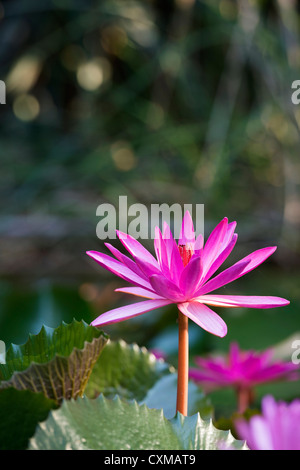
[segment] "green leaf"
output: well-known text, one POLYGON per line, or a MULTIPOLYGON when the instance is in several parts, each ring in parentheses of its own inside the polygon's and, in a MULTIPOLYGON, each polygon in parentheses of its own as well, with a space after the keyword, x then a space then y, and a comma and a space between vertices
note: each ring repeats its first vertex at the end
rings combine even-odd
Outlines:
POLYGON ((145 348, 141 348, 135 344, 129 345, 122 340, 117 341, 109 341, 95 365, 87 386, 85 392, 88 397, 93 398, 102 393, 107 397, 114 397, 116 394, 123 398, 141 400, 145 397, 148 392, 160 378, 175 371, 173 367, 161 360, 157 360, 154 355, 145 348))
POLYGON ((213 424, 212 419, 205 420, 201 418, 199 413, 192 416, 185 417, 178 413, 174 419, 172 420, 173 428, 181 442, 184 449, 195 450, 209 450, 242 449, 247 450, 244 441, 236 440, 231 433, 231 431, 227 430, 226 431, 217 429, 213 424))
POLYGON ((30 390, 34 392, 41 392, 47 397, 59 403, 65 398, 70 399, 82 395, 94 365, 107 341, 107 336, 97 329, 88 325, 84 321, 79 322, 74 320, 71 324, 62 323, 58 328, 54 329, 44 326, 38 335, 30 335, 28 340, 23 346, 11 345, 6 354, 6 364, 0 366, 0 379, 1 377, 0 389, 11 387, 21 390, 30 390))
POLYGON ((19 391, 14 388, 0 389, 0 450, 22 450, 27 448, 29 438, 33 436, 38 422, 44 421, 47 417, 50 410, 56 407, 55 401, 46 398, 42 393, 34 393, 28 390, 19 391))
MULTIPOLYGON (((135 344, 129 345, 121 340, 116 342, 110 341, 103 351, 100 357, 95 365, 85 391, 85 395, 91 398, 95 398, 101 393, 107 397, 112 398, 117 395, 128 400, 133 399, 140 403, 145 403, 149 408, 163 409, 164 415, 168 418, 172 418, 176 412, 177 374, 175 368, 162 360, 156 359, 154 355, 145 348, 141 348, 135 344)), ((191 382, 189 384, 189 413, 193 414, 199 411, 205 417, 211 415, 211 408, 210 401, 196 385, 191 382)))
POLYGON ((202 420, 199 414, 185 418, 179 415, 171 420, 166 419, 161 410, 150 409, 145 405, 139 405, 135 402, 126 402, 117 397, 110 401, 101 395, 95 399, 84 398, 76 400, 64 401, 60 409, 51 411, 47 420, 39 425, 34 436, 30 441, 29 449, 42 450, 136 450, 180 450, 211 450, 235 445, 239 448, 243 448, 243 443, 235 440, 229 432, 217 430, 210 421, 202 420))

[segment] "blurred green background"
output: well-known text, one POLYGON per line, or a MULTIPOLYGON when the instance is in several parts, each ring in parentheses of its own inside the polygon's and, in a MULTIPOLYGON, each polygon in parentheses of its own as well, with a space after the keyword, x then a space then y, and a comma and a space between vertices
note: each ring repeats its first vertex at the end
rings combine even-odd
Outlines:
MULTIPOLYGON (((226 351, 231 340, 238 340, 243 348, 262 348, 279 343, 300 330, 299 266, 300 262, 300 174, 299 143, 300 107, 291 103, 292 81, 300 79, 299 2, 287 0, 272 1, 196 0, 109 0, 57 0, 31 1, 0 1, 0 79, 6 83, 6 104, 0 105, 1 134, 0 211, 0 338, 8 344, 25 342, 29 333, 37 333, 43 324, 55 327, 63 321, 82 318, 89 322, 107 309, 130 302, 131 298, 113 291, 124 284, 91 261, 84 253, 88 250, 104 251, 103 241, 96 237, 97 207, 105 201, 118 206, 119 195, 126 195, 129 203, 205 204, 205 235, 225 216, 238 222, 239 241, 229 260, 231 264, 255 249, 275 244, 279 248, 269 261, 247 276, 226 287, 223 292, 262 295, 279 295, 291 300, 291 306, 267 311, 240 309, 219 312, 228 323, 229 334, 222 341, 191 325, 191 355, 218 349, 226 351)), ((176 309, 172 307, 106 328, 111 337, 162 349, 176 364, 176 309)), ((152 240, 144 243, 152 250, 152 240)))

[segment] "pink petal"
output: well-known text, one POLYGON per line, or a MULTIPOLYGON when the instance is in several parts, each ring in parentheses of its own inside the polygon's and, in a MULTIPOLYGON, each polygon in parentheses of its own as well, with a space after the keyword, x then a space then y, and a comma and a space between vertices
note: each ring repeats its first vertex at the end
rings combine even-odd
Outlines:
POLYGON ((189 211, 186 211, 183 218, 180 234, 178 242, 178 245, 184 245, 188 244, 196 242, 195 241, 195 233, 192 219, 190 214, 189 211))
POLYGON ((141 271, 146 277, 148 279, 151 275, 156 274, 161 274, 161 271, 155 266, 147 261, 134 256, 134 260, 136 264, 141 271))
POLYGON ((232 239, 234 235, 234 231, 236 227, 237 224, 236 221, 235 221, 228 223, 226 234, 225 234, 223 242, 221 246, 220 252, 229 244, 232 239))
POLYGON ((197 294, 205 294, 225 285, 231 282, 244 275, 250 271, 254 269, 267 259, 276 249, 276 247, 268 247, 256 251, 250 254, 229 268, 225 270, 202 286, 197 294))
POLYGON ((162 299, 162 297, 155 293, 146 289, 139 287, 132 287, 128 286, 130 287, 119 288, 115 289, 116 292, 120 292, 130 294, 137 296, 143 297, 151 299, 162 299))
POLYGON ((255 441, 255 445, 253 450, 275 450, 273 445, 271 432, 267 422, 260 416, 253 416, 249 424, 252 439, 256 440, 255 441))
POLYGON ((228 371, 228 367, 227 362, 226 364, 221 356, 220 358, 206 359, 196 357, 195 360, 196 364, 200 367, 200 369, 196 369, 203 378, 206 377, 206 380, 213 380, 216 384, 218 381, 220 385, 230 384, 233 381, 228 371))
POLYGON ((160 229, 156 227, 154 244, 157 257, 162 274, 176 285, 179 283, 179 278, 181 273, 183 269, 183 263, 176 242, 171 233, 170 233, 170 238, 163 239, 160 229))
POLYGON ((237 367, 241 360, 240 355, 240 349, 238 343, 234 342, 230 344, 229 360, 230 366, 233 370, 234 369, 237 367))
POLYGON ((190 295, 195 291, 197 287, 202 274, 202 262, 200 256, 196 255, 197 256, 193 257, 183 270, 181 275, 179 284, 181 289, 185 294, 186 298, 190 298, 190 295))
POLYGON ((245 440, 250 450, 275 450, 273 446, 271 433, 267 423, 262 416, 253 416, 249 422, 247 422, 244 420, 236 420, 235 425, 240 439, 245 440))
POLYGON ((168 239, 173 238, 172 233, 169 226, 166 222, 164 222, 163 231, 163 235, 162 235, 164 240, 168 239))
POLYGON ((162 275, 154 275, 149 278, 149 279, 153 290, 160 296, 171 300, 175 302, 184 300, 184 296, 183 294, 177 286, 171 281, 162 275))
POLYGON ((117 233, 119 238, 121 242, 124 246, 132 255, 145 260, 146 261, 151 264, 158 268, 158 264, 157 261, 149 251, 139 242, 134 238, 128 234, 126 234, 118 230, 117 229, 117 233))
POLYGON ((170 268, 172 261, 174 249, 174 247, 176 247, 180 260, 181 260, 176 242, 168 225, 168 224, 164 223, 164 231, 162 236, 163 242, 165 246, 165 250, 168 268, 170 268))
POLYGON ((195 363, 200 367, 205 369, 209 369, 213 371, 213 372, 222 373, 227 372, 228 366, 226 358, 222 356, 218 356, 210 358, 205 358, 198 356, 197 355, 194 359, 195 363))
POLYGON ((287 300, 279 297, 267 296, 249 296, 227 295, 205 295, 196 297, 197 301, 202 302, 206 304, 214 306, 227 307, 242 307, 257 308, 261 309, 266 308, 273 308, 288 305, 290 302, 287 300))
POLYGON ((142 314, 154 309, 165 306, 172 302, 165 300, 158 300, 148 300, 129 305, 124 306, 108 311, 104 313, 94 320, 91 324, 92 325, 97 327, 126 320, 142 314))
POLYGON ((234 234, 232 239, 227 245, 224 249, 217 257, 207 272, 204 278, 203 279, 203 283, 205 283, 218 269, 228 257, 232 251, 236 243, 238 236, 237 234, 234 234))
POLYGON ((227 333, 227 327, 225 323, 222 318, 205 305, 200 303, 196 301, 192 301, 184 303, 178 304, 178 307, 181 312, 188 317, 205 330, 215 335, 220 337, 224 337, 227 333))
POLYGON ((183 262, 176 243, 175 242, 173 248, 172 259, 170 269, 171 274, 172 272, 172 279, 173 277, 175 283, 179 285, 179 280, 182 272, 184 268, 183 262))
POLYGON ((249 263, 248 261, 241 263, 237 264, 225 270, 218 275, 207 282, 201 286, 195 294, 195 297, 206 294, 207 293, 213 291, 238 278, 245 269, 249 263))
POLYGON ((93 251, 86 252, 92 258, 99 264, 106 269, 112 272, 123 279, 127 281, 137 285, 142 286, 148 289, 153 290, 149 282, 139 276, 127 267, 120 262, 116 260, 105 254, 93 251))
POLYGON ((147 280, 147 276, 144 273, 136 264, 132 259, 122 253, 116 248, 110 244, 109 243, 105 243, 105 245, 118 260, 139 276, 147 280))
POLYGON ((157 227, 156 225, 155 230, 154 247, 157 259, 159 264, 161 264, 161 246, 162 240, 163 238, 160 230, 158 226, 157 227))
POLYGON ((203 274, 205 275, 208 271, 218 255, 227 230, 228 224, 228 219, 224 218, 214 229, 209 236, 207 241, 204 245, 202 259, 203 257, 203 274))
POLYGON ((194 249, 195 251, 200 250, 203 248, 204 242, 203 235, 201 234, 199 234, 196 239, 194 246, 194 249))
POLYGON ((164 272, 164 273, 169 271, 169 264, 168 255, 165 244, 165 241, 164 241, 160 230, 158 226, 155 229, 155 236, 154 245, 158 262, 159 265, 162 272, 164 272))
POLYGON ((183 269, 183 263, 179 251, 177 244, 169 227, 168 224, 164 223, 164 229, 162 237, 162 243, 164 246, 163 253, 164 259, 162 260, 165 267, 164 272, 165 275, 176 283, 178 283, 180 275, 183 269))
POLYGON ((215 374, 211 371, 210 370, 206 370, 202 371, 196 368, 190 368, 189 373, 189 377, 194 380, 200 382, 207 382, 210 384, 215 384, 219 386, 223 385, 227 385, 230 384, 230 380, 229 380, 225 377, 218 375, 220 374, 215 374))

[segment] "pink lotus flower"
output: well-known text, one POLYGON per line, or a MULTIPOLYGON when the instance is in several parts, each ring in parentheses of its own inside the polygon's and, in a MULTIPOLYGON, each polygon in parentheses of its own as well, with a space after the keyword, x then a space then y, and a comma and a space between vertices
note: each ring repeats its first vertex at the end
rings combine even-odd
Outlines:
POLYGON ((237 432, 240 438, 246 441, 248 447, 252 450, 300 450, 300 402, 299 398, 288 404, 282 401, 277 403, 272 396, 266 396, 262 401, 262 415, 255 415, 247 422, 243 420, 235 422, 237 432))
POLYGON ((239 278, 255 268, 268 258, 276 250, 276 246, 257 250, 215 276, 214 274, 230 254, 237 240, 237 234, 234 233, 236 222, 228 223, 228 219, 224 218, 211 233, 204 246, 202 234, 195 239, 193 223, 190 214, 186 212, 183 221, 179 240, 177 245, 168 226, 165 222, 163 235, 157 226, 154 244, 156 258, 134 238, 117 230, 120 240, 133 258, 127 256, 106 242, 106 246, 116 258, 94 251, 90 251, 86 253, 102 266, 133 285, 133 287, 127 287, 116 289, 118 291, 146 298, 147 300, 111 310, 101 315, 91 323, 95 326, 100 326, 126 320, 149 311, 171 304, 176 304, 181 313, 196 323, 205 330, 220 337, 226 336, 227 326, 221 317, 208 306, 235 307, 270 308, 287 305, 289 301, 278 297, 222 295, 209 294, 239 278))
POLYGON ((268 349, 263 352, 247 351, 240 351, 239 347, 237 343, 231 343, 228 357, 221 356, 207 359, 196 357, 195 362, 198 367, 190 369, 190 378, 202 385, 208 391, 223 387, 231 387, 235 389, 238 398, 239 406, 239 412, 243 413, 249 406, 254 397, 253 388, 258 385, 282 379, 292 379, 300 377, 295 375, 295 371, 299 370, 299 366, 290 362, 276 361, 272 359, 273 355, 272 349, 268 349))
POLYGON ((284 378, 288 376, 293 376, 295 370, 300 367, 290 362, 276 361, 272 359, 273 353, 272 349, 268 349, 263 352, 247 351, 240 351, 239 347, 237 343, 230 344, 230 351, 227 358, 222 356, 207 359, 198 357, 194 359, 199 368, 190 368, 190 377, 197 382, 209 385, 211 389, 230 386, 250 387, 284 378))

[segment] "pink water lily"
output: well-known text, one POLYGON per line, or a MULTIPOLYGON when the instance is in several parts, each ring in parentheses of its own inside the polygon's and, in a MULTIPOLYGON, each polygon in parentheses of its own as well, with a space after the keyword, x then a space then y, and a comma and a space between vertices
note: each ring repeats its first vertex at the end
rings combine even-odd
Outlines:
POLYGON ((241 351, 238 344, 234 342, 230 344, 230 348, 228 356, 219 356, 207 358, 195 357, 194 360, 197 366, 190 369, 190 377, 197 382, 209 385, 211 389, 230 386, 236 386, 251 387, 283 378, 291 377, 295 376, 294 372, 299 370, 299 366, 291 362, 287 362, 273 359, 274 351, 270 348, 260 352, 252 350, 241 351))
POLYGON ((299 366, 291 362, 273 359, 274 351, 270 348, 260 352, 252 350, 241 351, 238 343, 231 343, 228 356, 218 356, 206 358, 195 357, 194 361, 197 366, 190 368, 189 374, 190 378, 205 388, 208 392, 219 388, 230 387, 234 389, 236 393, 238 401, 238 409, 241 414, 250 406, 254 398, 254 388, 258 385, 264 384, 280 380, 291 380, 299 378, 299 366))
POLYGON ((177 244, 168 225, 164 223, 163 234, 157 226, 155 236, 154 245, 156 257, 151 254, 142 244, 132 237, 119 231, 117 233, 121 242, 132 257, 127 256, 107 242, 106 246, 116 258, 94 251, 88 251, 87 254, 102 266, 134 286, 115 289, 119 291, 148 299, 143 301, 113 309, 102 314, 91 323, 95 326, 100 326, 126 320, 158 308, 172 304, 176 304, 180 312, 205 330, 220 337, 224 337, 227 332, 227 327, 223 319, 209 307, 244 307, 264 309, 288 305, 289 301, 279 297, 269 296, 246 296, 217 294, 213 292, 246 274, 261 264, 276 250, 276 246, 259 249, 255 251, 216 275, 215 274, 232 251, 237 241, 236 222, 229 223, 227 218, 223 219, 210 234, 205 244, 201 233, 196 239, 191 214, 187 211, 183 219, 180 236, 177 244))
POLYGON ((282 401, 276 402, 272 395, 266 395, 262 401, 262 414, 251 417, 249 422, 238 420, 235 424, 238 434, 241 439, 245 440, 250 450, 300 450, 300 399, 295 399, 290 403, 286 403, 282 401))

